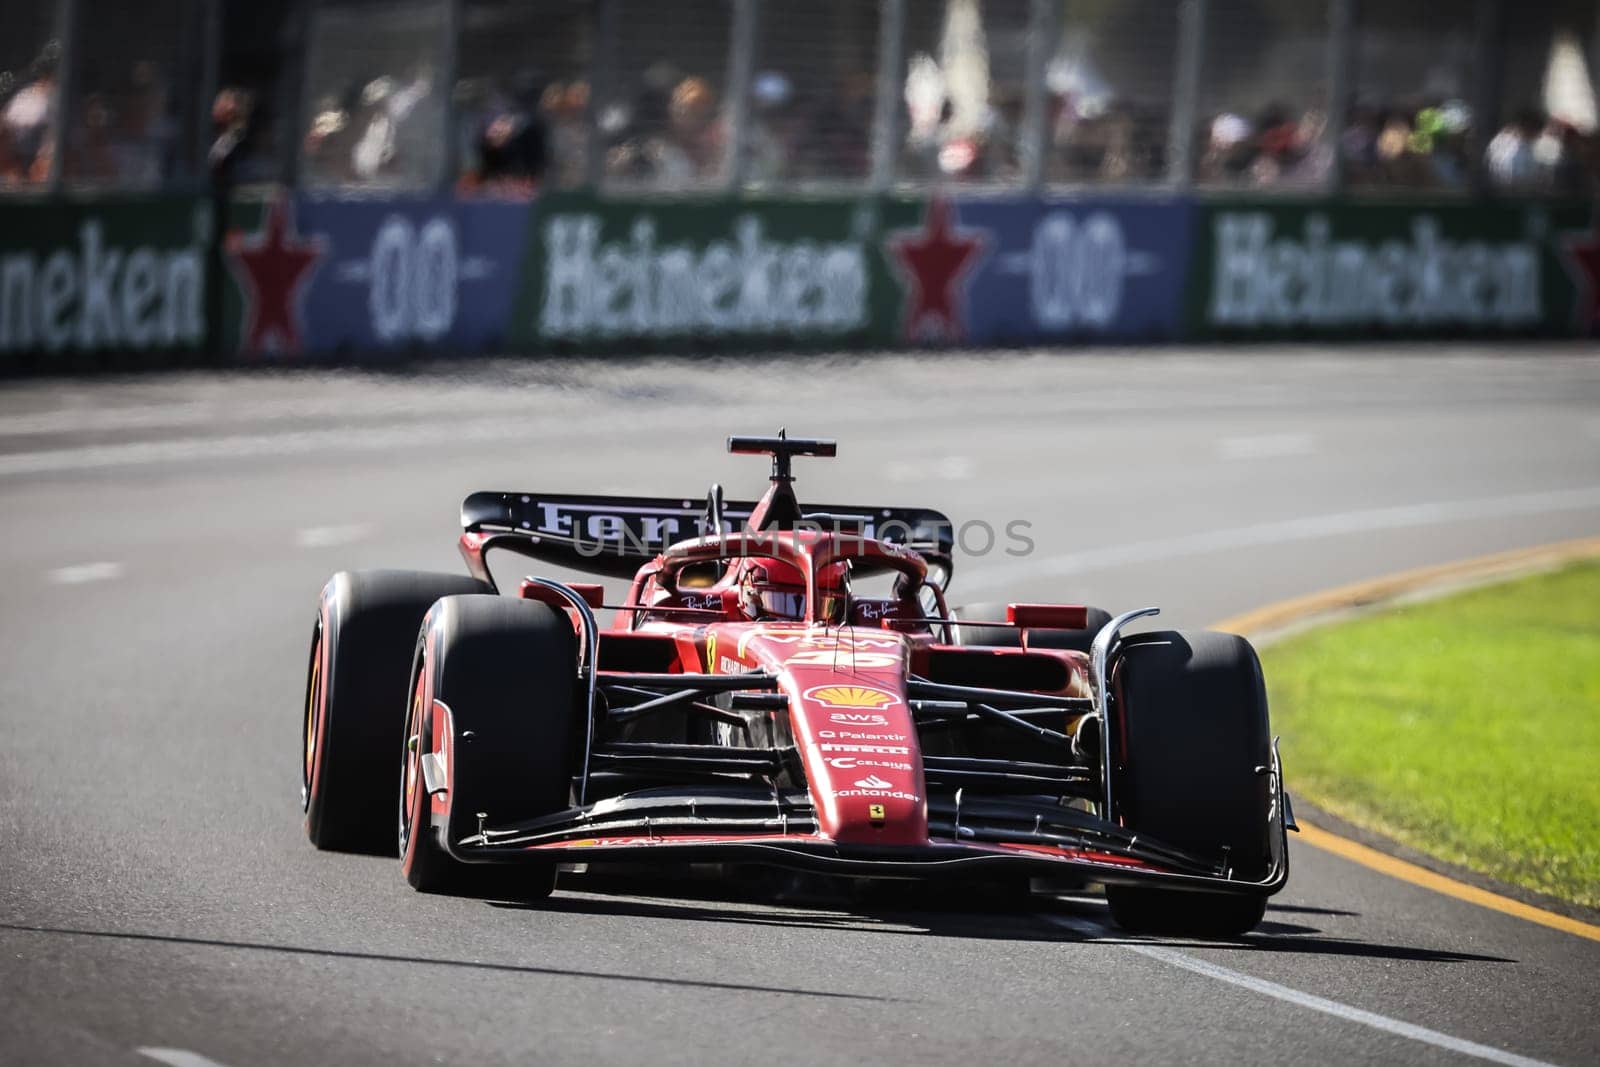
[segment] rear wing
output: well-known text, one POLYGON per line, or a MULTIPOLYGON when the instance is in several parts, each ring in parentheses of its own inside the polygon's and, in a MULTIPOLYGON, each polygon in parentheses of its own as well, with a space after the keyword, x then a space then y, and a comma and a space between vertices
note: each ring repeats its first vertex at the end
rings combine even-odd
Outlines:
MULTIPOLYGON (((465 534, 485 536, 481 548, 502 547, 564 568, 611 577, 632 578, 638 568, 675 542, 717 533, 708 504, 685 498, 622 497, 485 491, 471 494, 462 504, 462 524, 465 534)), ((826 531, 891 542, 918 552, 935 568, 943 569, 941 585, 948 583, 954 540, 952 521, 939 512, 923 508, 808 505, 803 508, 803 521, 826 531)), ((725 533, 741 529, 757 505, 752 501, 721 502, 722 529, 725 533)))

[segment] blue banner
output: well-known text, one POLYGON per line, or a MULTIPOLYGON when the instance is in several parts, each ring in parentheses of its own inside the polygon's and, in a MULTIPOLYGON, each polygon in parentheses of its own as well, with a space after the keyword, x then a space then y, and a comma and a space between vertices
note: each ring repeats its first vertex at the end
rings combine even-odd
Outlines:
POLYGON ((532 206, 525 202, 455 200, 448 198, 367 199, 280 197, 256 211, 257 221, 238 218, 229 240, 229 264, 236 281, 239 303, 239 346, 245 353, 358 352, 393 350, 483 351, 502 348, 519 282, 532 206))
POLYGON ((969 270, 965 288, 965 339, 967 343, 999 345, 1067 341, 1175 339, 1180 333, 1194 209, 1191 201, 1151 197, 1136 199, 957 199, 956 228, 983 242, 981 257, 969 270))

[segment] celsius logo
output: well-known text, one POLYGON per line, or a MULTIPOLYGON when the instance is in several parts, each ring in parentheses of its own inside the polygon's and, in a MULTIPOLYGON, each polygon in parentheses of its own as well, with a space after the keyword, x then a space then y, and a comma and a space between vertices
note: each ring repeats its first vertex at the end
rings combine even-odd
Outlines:
POLYGON ((857 781, 853 784, 858 788, 870 790, 883 790, 891 788, 891 783, 883 780, 874 775, 868 777, 857 781))
POLYGON ((881 709, 897 701, 896 695, 886 690, 871 686, 857 685, 830 685, 811 688, 803 694, 805 699, 813 700, 828 708, 868 710, 881 709))
POLYGON ((862 725, 883 726, 888 724, 887 718, 881 714, 869 713, 836 712, 829 715, 830 721, 836 723, 850 725, 862 725))
POLYGON ((912 767, 910 763, 885 760, 877 760, 853 757, 831 757, 826 760, 832 768, 844 770, 877 767, 902 771, 910 771, 912 767))

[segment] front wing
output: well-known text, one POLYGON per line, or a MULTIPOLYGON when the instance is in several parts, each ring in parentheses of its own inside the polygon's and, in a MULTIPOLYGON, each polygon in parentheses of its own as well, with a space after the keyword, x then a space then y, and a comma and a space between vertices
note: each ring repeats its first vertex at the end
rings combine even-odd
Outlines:
POLYGON ((512 826, 486 828, 444 846, 458 860, 471 863, 555 862, 561 863, 648 862, 746 863, 779 866, 853 877, 898 878, 984 878, 1008 873, 1073 877, 1084 883, 1157 885, 1169 889, 1270 895, 1283 887, 1289 877, 1286 832, 1293 825, 1274 750, 1268 818, 1270 866, 1262 879, 1240 878, 1222 863, 1211 862, 1074 809, 1010 802, 978 804, 966 811, 947 803, 929 805, 929 838, 924 844, 888 846, 836 842, 818 834, 803 791, 778 791, 762 796, 742 791, 646 790, 512 826))

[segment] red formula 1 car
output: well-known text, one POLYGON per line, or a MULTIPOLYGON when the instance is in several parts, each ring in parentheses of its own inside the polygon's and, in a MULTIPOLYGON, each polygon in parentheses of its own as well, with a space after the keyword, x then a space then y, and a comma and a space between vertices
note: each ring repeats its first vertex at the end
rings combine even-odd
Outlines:
POLYGON ((929 509, 801 507, 792 487, 791 457, 835 455, 834 442, 779 438, 730 438, 730 451, 772 456, 771 487, 758 503, 725 502, 717 485, 706 502, 485 491, 466 498, 460 545, 470 576, 391 571, 341 572, 323 590, 312 640, 304 727, 303 800, 307 833, 318 848, 394 851, 396 827, 405 877, 422 890, 549 893, 560 865, 681 861, 785 866, 870 878, 1053 876, 1054 884, 1104 885, 1114 918, 1128 929, 1226 935, 1252 928, 1287 877, 1286 828, 1292 828, 1255 653, 1242 637, 1206 632, 1120 633, 1152 608, 1112 617, 1086 606, 1022 603, 952 612, 945 607, 954 535, 949 519, 929 509), (632 583, 620 604, 604 604, 601 586, 532 577, 498 589, 484 558, 494 548, 632 583), (608 629, 596 622, 597 608, 616 613, 608 629))

